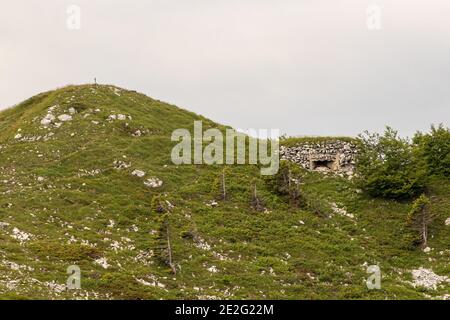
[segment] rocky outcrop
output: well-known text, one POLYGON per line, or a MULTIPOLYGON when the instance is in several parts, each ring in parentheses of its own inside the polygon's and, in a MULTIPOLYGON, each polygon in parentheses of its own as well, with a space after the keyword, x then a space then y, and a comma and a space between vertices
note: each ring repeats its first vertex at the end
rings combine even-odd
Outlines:
POLYGON ((289 147, 285 146, 280 146, 280 159, 291 161, 300 165, 306 169, 323 172, 331 172, 353 174, 355 163, 355 158, 357 153, 357 149, 355 144, 349 142, 338 140, 332 140, 316 143, 298 143, 297 145, 289 147))
POLYGON ((424 287, 428 289, 431 289, 436 290, 438 286, 442 283, 449 282, 450 280, 448 277, 444 276, 440 276, 436 274, 431 270, 423 268, 420 268, 416 270, 412 270, 412 275, 414 280, 413 283, 414 286, 424 287))

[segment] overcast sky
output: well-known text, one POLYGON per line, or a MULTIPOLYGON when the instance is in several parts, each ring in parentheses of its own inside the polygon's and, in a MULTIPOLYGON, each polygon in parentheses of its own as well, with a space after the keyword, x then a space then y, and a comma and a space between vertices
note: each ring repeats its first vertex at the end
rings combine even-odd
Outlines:
POLYGON ((66 85, 93 82, 94 76, 101 82, 136 90, 206 116, 218 122, 238 128, 278 128, 289 135, 355 135, 363 130, 380 131, 386 124, 398 129, 404 135, 410 135, 417 130, 426 130, 431 123, 443 123, 448 126, 450 117, 450 0, 444 0, 270 0, 51 0, 15 0, 2 3, 0 14, 0 108, 11 106, 37 93, 66 85), (374 4, 381 8, 381 30, 372 30, 367 27, 367 7, 374 4), (68 5, 78 5, 81 10, 81 29, 72 31, 67 27, 68 5))

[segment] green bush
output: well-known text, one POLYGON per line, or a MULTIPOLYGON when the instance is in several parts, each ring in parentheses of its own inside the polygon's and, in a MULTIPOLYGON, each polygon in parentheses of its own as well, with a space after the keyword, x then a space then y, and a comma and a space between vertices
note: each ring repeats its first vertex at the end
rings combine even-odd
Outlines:
POLYGON ((156 194, 158 195, 154 195, 151 202, 151 208, 152 212, 161 214, 167 212, 166 205, 160 194, 156 194))
POLYGON ((50 240, 39 240, 32 242, 29 246, 41 259, 45 258, 73 262, 77 262, 85 260, 91 260, 96 259, 102 256, 102 254, 100 250, 96 248, 86 245, 75 243, 62 243, 58 241, 50 240))
POLYGON ((408 225, 411 230, 411 241, 414 246, 422 245, 426 247, 428 239, 428 225, 433 221, 434 215, 430 211, 429 207, 430 205, 430 201, 428 197, 423 194, 415 200, 409 213, 408 218, 408 225))
POLYGON ((365 133, 360 135, 358 143, 359 147, 358 152, 356 170, 357 176, 355 181, 358 186, 369 195, 376 197, 399 199, 412 197, 420 193, 424 190, 426 181, 426 167, 424 162, 408 139, 403 139, 399 137, 397 132, 388 126, 382 136, 376 133, 371 134, 366 131, 365 133))
POLYGON ((449 128, 445 128, 442 124, 437 127, 431 125, 431 131, 425 134, 418 132, 414 137, 413 141, 418 149, 421 157, 425 160, 427 168, 430 174, 432 174, 446 177, 450 177, 450 132, 449 128))
POLYGON ((266 183, 269 189, 276 194, 286 196, 288 196, 291 203, 295 205, 299 205, 302 199, 300 184, 303 179, 304 172, 302 168, 296 164, 288 161, 281 161, 280 164, 279 171, 274 175, 266 177, 266 183))

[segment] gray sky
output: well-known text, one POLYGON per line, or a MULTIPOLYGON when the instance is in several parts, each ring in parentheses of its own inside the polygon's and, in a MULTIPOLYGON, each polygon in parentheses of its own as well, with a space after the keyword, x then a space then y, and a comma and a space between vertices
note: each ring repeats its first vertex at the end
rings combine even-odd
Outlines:
POLYGON ((431 123, 443 123, 448 126, 450 117, 450 0, 270 0, 71 0, 15 0, 3 3, 0 12, 0 108, 11 106, 37 93, 66 85, 92 82, 95 76, 98 81, 136 90, 206 116, 218 122, 238 128, 278 128, 291 135, 355 135, 363 130, 380 131, 386 125, 391 125, 405 135, 410 135, 417 130, 426 130, 431 123), (73 3, 81 8, 81 30, 67 29, 67 7, 73 3), (370 30, 367 26, 367 9, 372 3, 381 7, 381 30, 370 30))

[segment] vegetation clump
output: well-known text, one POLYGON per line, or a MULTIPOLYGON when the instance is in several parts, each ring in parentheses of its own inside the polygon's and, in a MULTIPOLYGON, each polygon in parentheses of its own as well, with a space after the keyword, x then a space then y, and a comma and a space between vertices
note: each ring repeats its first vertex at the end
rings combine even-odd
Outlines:
POLYGON ((418 155, 424 159, 429 174, 450 178, 450 129, 444 127, 441 123, 438 127, 432 125, 429 133, 417 132, 413 139, 415 146, 418 150, 418 155))
POLYGON ((412 244, 416 246, 421 245, 419 246, 427 247, 428 243, 428 228, 430 224, 433 220, 435 216, 430 209, 430 199, 426 195, 422 194, 414 202, 411 210, 408 215, 408 224, 412 232, 412 244))
POLYGON ((424 161, 419 157, 417 151, 408 139, 399 138, 397 131, 387 127, 383 135, 366 132, 359 136, 358 153, 356 168, 357 177, 356 181, 358 186, 370 196, 395 199, 401 199, 414 197, 424 191, 427 177, 427 172, 424 165, 424 161))
POLYGON ((289 201, 292 205, 297 206, 301 204, 302 198, 300 187, 302 179, 304 173, 303 169, 299 166, 288 161, 281 161, 280 164, 279 171, 274 175, 266 177, 266 183, 271 190, 277 194, 288 197, 289 201))

